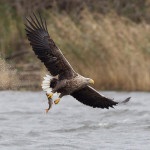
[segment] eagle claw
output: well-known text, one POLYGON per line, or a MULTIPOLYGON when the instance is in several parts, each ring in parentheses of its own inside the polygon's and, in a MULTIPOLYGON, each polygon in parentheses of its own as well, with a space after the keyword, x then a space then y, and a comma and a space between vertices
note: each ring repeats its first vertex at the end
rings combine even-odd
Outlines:
POLYGON ((53 102, 56 104, 58 104, 60 100, 60 98, 57 99, 53 102))
POLYGON ((53 97, 53 93, 49 93, 51 94, 46 94, 49 100, 50 99, 53 97))

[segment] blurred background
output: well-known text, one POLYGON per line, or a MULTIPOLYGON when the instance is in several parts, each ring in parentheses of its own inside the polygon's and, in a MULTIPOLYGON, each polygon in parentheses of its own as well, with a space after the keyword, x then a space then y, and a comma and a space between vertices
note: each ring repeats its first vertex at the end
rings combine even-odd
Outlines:
POLYGON ((150 93, 144 91, 150 91, 150 0, 0 0, 0 149, 3 150, 9 149, 14 150, 94 150, 150 150, 150 93), (25 33, 25 17, 29 17, 34 12, 39 12, 46 19, 50 35, 69 61, 76 71, 85 76, 94 79, 95 83, 94 87, 101 91, 102 94, 119 102, 130 96, 131 100, 125 104, 121 104, 112 109, 107 110, 89 107, 80 103, 69 96, 63 97, 59 105, 53 105, 53 107, 47 115, 45 115, 45 108, 48 108, 47 98, 41 87, 41 83, 44 77, 48 72, 45 67, 34 54, 25 33))
POLYGON ((44 66, 36 57, 32 51, 25 34, 25 27, 24 25, 26 16, 32 15, 32 12, 36 12, 40 11, 43 17, 45 17, 47 22, 48 28, 50 35, 74 68, 80 73, 95 80, 95 87, 101 90, 105 90, 146 91, 150 91, 150 0, 101 0, 31 0, 0 0, 0 90, 14 89, 15 90, 41 90, 40 86, 42 78, 46 73, 47 71, 44 66))

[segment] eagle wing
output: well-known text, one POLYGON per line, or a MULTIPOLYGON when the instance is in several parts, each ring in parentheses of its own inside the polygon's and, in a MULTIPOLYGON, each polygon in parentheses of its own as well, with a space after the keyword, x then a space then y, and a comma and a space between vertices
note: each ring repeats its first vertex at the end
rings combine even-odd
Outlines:
MULTIPOLYGON (((103 96, 104 95, 99 94, 96 90, 89 86, 87 86, 83 88, 72 93, 71 96, 72 96, 82 103, 89 106, 96 108, 96 107, 98 108, 100 108, 105 109, 103 108, 109 109, 109 107, 112 107, 118 104, 118 102, 113 101, 113 100, 103 96)), ((129 97, 128 99, 130 99, 129 97)))
POLYGON ((43 20, 40 14, 39 15, 39 19, 37 18, 35 14, 33 14, 33 18, 31 15, 30 18, 31 19, 26 18, 27 22, 27 24, 25 24, 26 28, 26 33, 31 46, 32 46, 33 50, 38 57, 44 64, 50 73, 54 76, 59 75, 59 77, 60 79, 69 78, 75 75, 76 74, 72 67, 71 66, 62 53, 60 49, 59 49, 51 38, 48 32, 46 22, 44 19, 43 20))

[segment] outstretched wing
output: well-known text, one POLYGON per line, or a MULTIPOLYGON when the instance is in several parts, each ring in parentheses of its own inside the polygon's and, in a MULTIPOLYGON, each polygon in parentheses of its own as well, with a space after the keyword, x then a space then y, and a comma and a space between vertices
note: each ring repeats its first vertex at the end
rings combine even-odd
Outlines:
POLYGON ((71 96, 72 96, 82 103, 86 105, 87 105, 91 106, 95 108, 95 107, 102 108, 102 109, 105 108, 109 109, 109 107, 113 107, 113 106, 118 104, 118 102, 113 101, 113 100, 103 96, 96 91, 96 90, 89 86, 86 86, 86 87, 76 91, 71 94, 71 96))
POLYGON ((45 65, 51 74, 52 75, 54 76, 59 75, 59 77, 60 79, 69 78, 75 75, 76 74, 75 72, 60 50, 55 44, 54 42, 49 35, 47 28, 46 21, 42 19, 42 18, 39 13, 39 19, 37 18, 35 14, 34 13, 32 18, 30 15, 30 19, 26 18, 27 22, 27 24, 25 24, 26 28, 25 31, 26 29, 27 36, 33 49, 33 50, 38 57, 45 65))

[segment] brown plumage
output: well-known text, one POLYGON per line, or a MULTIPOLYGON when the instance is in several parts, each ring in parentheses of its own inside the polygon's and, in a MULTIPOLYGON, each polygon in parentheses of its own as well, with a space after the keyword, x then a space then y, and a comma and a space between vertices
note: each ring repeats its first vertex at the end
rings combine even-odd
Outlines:
POLYGON ((50 84, 50 88, 52 88, 52 93, 59 92, 60 94, 60 98, 64 96, 65 95, 70 95, 72 96, 82 103, 89 106, 101 108, 108 108, 118 104, 118 102, 116 102, 109 98, 103 96, 96 91, 96 90, 88 85, 94 81, 89 78, 86 78, 82 76, 75 72, 60 50, 56 45, 50 36, 47 29, 46 21, 42 18, 40 14, 38 18, 34 13, 32 17, 31 15, 29 20, 27 17, 27 23, 26 25, 25 23, 27 36, 31 46, 32 46, 33 50, 37 56, 44 64, 52 76, 59 76, 57 78, 55 77, 51 80, 50 84))
POLYGON ((43 21, 40 15, 39 16, 39 21, 34 13, 34 18, 32 17, 30 17, 31 21, 27 18, 26 18, 29 24, 29 25, 24 24, 26 25, 26 30, 28 39, 35 53, 38 57, 44 64, 53 76, 59 75, 59 78, 62 79, 65 77, 65 78, 69 78, 70 76, 74 76, 75 73, 71 66, 63 55, 59 48, 56 46, 54 42, 49 35, 47 28, 46 21, 43 21))

